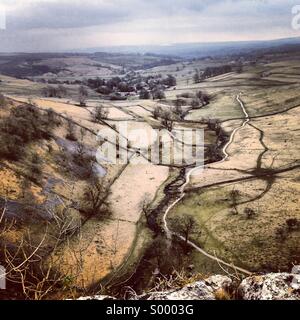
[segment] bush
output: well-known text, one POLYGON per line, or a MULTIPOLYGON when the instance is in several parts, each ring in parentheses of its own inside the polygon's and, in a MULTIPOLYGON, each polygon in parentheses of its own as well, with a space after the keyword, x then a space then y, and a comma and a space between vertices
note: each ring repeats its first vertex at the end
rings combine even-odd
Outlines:
POLYGON ((187 103, 185 99, 177 98, 174 102, 176 107, 178 107, 185 106, 187 103))
POLYGON ((67 94, 67 90, 66 89, 63 85, 58 85, 60 86, 48 86, 42 89, 42 92, 43 96, 48 97, 54 97, 61 98, 67 94))
POLYGON ((158 119, 160 116, 161 118, 161 116, 163 112, 162 108, 160 106, 156 106, 154 110, 153 111, 153 115, 154 119, 158 119))
POLYGON ((91 120, 96 123, 101 122, 103 120, 107 119, 109 114, 109 110, 106 108, 102 106, 98 106, 100 107, 96 107, 94 112, 91 115, 91 120))
POLYGON ((99 181, 93 180, 84 188, 80 204, 81 210, 89 217, 95 216, 96 217, 102 219, 108 218, 112 213, 106 200, 108 193, 108 191, 99 181))
POLYGON ((28 105, 17 107, 11 110, 10 116, 2 123, 1 129, 6 133, 19 136, 23 141, 25 143, 41 139, 49 139, 51 135, 52 130, 55 124, 49 122, 48 113, 44 114, 35 107, 28 105))
POLYGON ((109 95, 110 100, 113 101, 122 100, 126 100, 127 98, 123 96, 118 92, 114 93, 113 93, 109 95))
POLYGON ((139 99, 143 99, 147 100, 145 99, 150 99, 151 97, 150 92, 148 90, 144 89, 143 88, 140 92, 139 97, 139 99))
POLYGON ((4 95, 3 96, 0 92, 0 107, 5 106, 6 102, 4 95))
POLYGON ((195 108, 193 109, 200 107, 200 103, 199 99, 193 99, 191 103, 192 108, 195 108))
POLYGON ((76 134, 75 124, 70 120, 68 120, 67 123, 67 128, 66 139, 70 140, 71 141, 76 141, 78 140, 76 134))
POLYGON ((56 121, 53 121, 53 114, 48 111, 44 113, 39 110, 35 107, 31 105, 22 105, 12 109, 9 116, 0 122, 0 156, 14 160, 20 159, 24 150, 24 146, 29 143, 42 139, 49 139, 52 135, 52 131, 55 126, 58 125, 56 121))
POLYGON ((209 96, 205 93, 201 91, 198 91, 196 95, 196 96, 200 101, 203 104, 201 105, 206 105, 208 104, 210 100, 209 96))
POLYGON ((40 182, 42 175, 42 160, 39 155, 35 154, 32 154, 31 156, 29 170, 29 174, 32 180, 36 182, 40 182))
POLYGON ((248 207, 247 206, 244 210, 244 213, 247 219, 252 219, 256 214, 256 212, 252 209, 248 207))
POLYGON ((300 221, 298 219, 294 218, 291 218, 286 220, 287 227, 289 231, 296 230, 298 229, 300 225, 300 221))
POLYGON ((175 77, 171 75, 168 75, 166 79, 163 79, 162 83, 168 86, 169 87, 176 86, 177 82, 175 77))
POLYGON ((165 99, 165 93, 161 90, 153 90, 152 93, 153 100, 158 100, 156 99, 160 100, 165 99))
POLYGON ((15 161, 19 160, 22 156, 24 152, 24 148, 22 139, 20 137, 13 135, 8 134, 4 132, 0 132, 0 157, 15 161))
POLYGON ((193 94, 188 92, 184 92, 184 93, 178 95, 177 97, 178 97, 181 98, 179 97, 186 98, 192 98, 195 96, 193 94))
POLYGON ((106 86, 100 86, 96 91, 101 94, 106 95, 108 95, 112 93, 113 91, 112 89, 106 86))

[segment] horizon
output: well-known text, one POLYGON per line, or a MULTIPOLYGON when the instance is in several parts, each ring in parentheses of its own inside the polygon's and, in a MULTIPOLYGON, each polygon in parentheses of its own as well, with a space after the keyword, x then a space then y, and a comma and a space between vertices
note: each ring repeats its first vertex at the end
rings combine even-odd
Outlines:
POLYGON ((190 0, 161 1, 155 0, 150 3, 144 0, 103 0, 99 1, 87 0, 83 5, 79 2, 73 3, 69 0, 31 0, 27 1, 17 0, 0 0, 0 14, 6 18, 1 19, 4 26, 0 31, 1 52, 63 52, 94 48, 105 48, 147 46, 169 46, 181 44, 189 44, 268 41, 299 37, 299 31, 292 27, 293 9, 297 4, 297 0, 277 0, 271 2, 267 0, 220 0, 213 2, 205 0, 200 1, 190 0))
MULTIPOLYGON (((274 38, 262 40, 243 40, 223 41, 217 42, 213 41, 201 42, 185 42, 165 44, 161 44, 153 45, 149 44, 135 45, 113 45, 109 46, 89 47, 74 49, 69 49, 58 51, 1 51, 0 47, 0 54, 41 54, 54 53, 61 54, 65 53, 76 54, 76 53, 80 54, 89 53, 91 54, 100 52, 109 53, 109 49, 116 49, 135 48, 136 51, 128 51, 124 50, 121 54, 131 53, 142 54, 152 53, 155 54, 155 52, 147 51, 143 52, 137 50, 143 48, 165 48, 177 46, 194 45, 217 45, 242 44, 267 43, 285 41, 292 40, 299 40, 300 44, 300 36, 293 36, 295 37, 279 38, 274 38), (96 51, 98 50, 104 50, 102 51, 96 51)), ((116 53, 119 51, 112 51, 112 53, 116 53)))

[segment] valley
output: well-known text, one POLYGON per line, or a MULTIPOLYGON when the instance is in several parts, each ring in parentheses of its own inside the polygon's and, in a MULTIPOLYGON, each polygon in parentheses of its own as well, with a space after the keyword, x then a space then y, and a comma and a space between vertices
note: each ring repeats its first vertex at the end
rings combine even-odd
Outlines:
MULTIPOLYGON (((299 110, 300 104, 299 85, 300 81, 299 56, 293 52, 283 54, 275 52, 253 60, 253 56, 245 56, 242 64, 237 57, 198 59, 144 55, 95 54, 91 57, 67 55, 31 56, 31 67, 24 73, 24 57, 1 57, 0 70, 1 105, 0 110, 0 220, 2 225, 0 230, 1 256, 11 271, 10 293, 16 290, 28 298, 73 298, 83 293, 113 293, 121 298, 129 287, 139 294, 155 288, 159 282, 178 271, 188 275, 228 274, 241 278, 254 273, 287 271, 295 264, 300 263, 299 160, 299 110), (172 133, 195 129, 204 130, 203 153, 203 165, 167 163, 167 154, 161 151, 158 163, 151 163, 145 155, 155 143, 153 136, 157 129, 172 133), (117 141, 107 141, 117 149, 117 162, 99 161, 96 153, 105 141, 98 138, 103 131, 119 135, 117 141), (125 122, 132 134, 124 138, 119 130, 125 122), (126 151, 127 162, 122 158, 121 150, 126 151), (24 279, 19 280, 25 269, 29 270, 24 279), (207 77, 202 74, 217 73, 207 77)), ((194 151, 194 144, 185 142, 175 150, 180 153, 184 147, 194 151)))

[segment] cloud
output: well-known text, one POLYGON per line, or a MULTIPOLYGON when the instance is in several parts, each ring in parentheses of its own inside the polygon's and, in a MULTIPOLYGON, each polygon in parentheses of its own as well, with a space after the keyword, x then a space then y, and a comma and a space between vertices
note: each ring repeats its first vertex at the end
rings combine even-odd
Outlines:
POLYGON ((117 3, 113 1, 73 1, 71 2, 66 0, 58 1, 52 1, 37 1, 26 3, 25 2, 11 10, 8 14, 7 19, 7 26, 12 30, 20 30, 42 28, 50 28, 54 29, 67 28, 77 28, 95 25, 101 25, 118 21, 127 18, 130 9, 125 6, 117 6, 117 3))
POLYGON ((131 44, 154 44, 178 42, 190 42, 263 39, 296 36, 296 31, 291 29, 291 9, 293 5, 297 4, 298 0, 168 0, 36 0, 0 0, 7 7, 7 30, 0 33, 1 47, 5 45, 5 50, 20 50, 33 51, 48 50, 52 51, 85 47, 131 44))

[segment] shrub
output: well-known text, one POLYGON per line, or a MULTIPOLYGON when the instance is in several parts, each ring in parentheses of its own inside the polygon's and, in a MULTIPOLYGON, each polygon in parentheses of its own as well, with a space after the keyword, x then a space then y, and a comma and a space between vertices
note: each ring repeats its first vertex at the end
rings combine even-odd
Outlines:
POLYGON ((154 110, 153 111, 153 115, 154 119, 158 119, 160 116, 161 118, 161 116, 163 112, 162 108, 160 106, 156 106, 154 110))
POLYGON ((67 130, 66 139, 70 140, 71 141, 77 141, 76 133, 75 131, 75 127, 74 123, 70 120, 68 120, 67 123, 67 130))
POLYGON ((168 75, 166 79, 163 79, 162 83, 170 87, 175 86, 176 86, 177 82, 175 77, 171 75, 168 75))
POLYGON ((144 100, 149 99, 151 98, 151 96, 149 91, 145 89, 143 89, 140 91, 139 98, 142 99, 146 99, 144 100))
POLYGON ((99 181, 93 180, 84 188, 81 200, 81 210, 89 217, 95 216, 101 219, 108 218, 111 214, 108 203, 107 204, 106 200, 108 193, 108 191, 99 181))
POLYGON ((91 115, 91 120, 96 123, 101 122, 101 120, 107 119, 109 112, 110 111, 106 108, 101 106, 97 107, 96 107, 94 112, 91 115))
POLYGON ((177 96, 177 97, 181 98, 179 97, 186 98, 192 98, 195 96, 193 94, 188 92, 185 92, 181 94, 177 96))
POLYGON ((153 90, 152 93, 153 100, 161 100, 165 98, 165 93, 161 90, 155 89, 157 90, 153 90))
POLYGON ((198 108, 200 106, 200 102, 199 99, 193 99, 191 103, 192 108, 198 108))
POLYGON ((24 150, 24 146, 29 143, 42 139, 49 139, 52 135, 52 131, 55 126, 58 125, 56 121, 53 121, 53 114, 50 112, 42 112, 32 105, 22 105, 12 109, 9 116, 0 122, 0 156, 14 160, 20 159, 24 150))
POLYGON ((244 213, 247 219, 249 219, 253 218, 256 214, 256 212, 252 209, 248 207, 247 206, 244 210, 244 213))
POLYGON ((287 219, 286 222, 288 230, 290 231, 298 229, 300 225, 299 220, 295 218, 289 218, 291 219, 287 219))
POLYGON ((6 102, 4 95, 3 96, 0 92, 0 107, 5 106, 6 102))
POLYGON ((40 182, 42 175, 42 160, 38 154, 32 154, 31 156, 29 170, 29 174, 33 181, 38 182, 40 182))
POLYGON ((0 157, 5 158, 11 160, 15 160, 15 161, 19 160, 22 156, 24 152, 23 142, 21 138, 15 135, 8 134, 4 132, 0 132, 0 157))
POLYGON ((60 86, 48 86, 42 89, 42 92, 43 96, 48 97, 54 97, 61 98, 67 94, 67 90, 66 89, 63 85, 58 85, 60 86))

